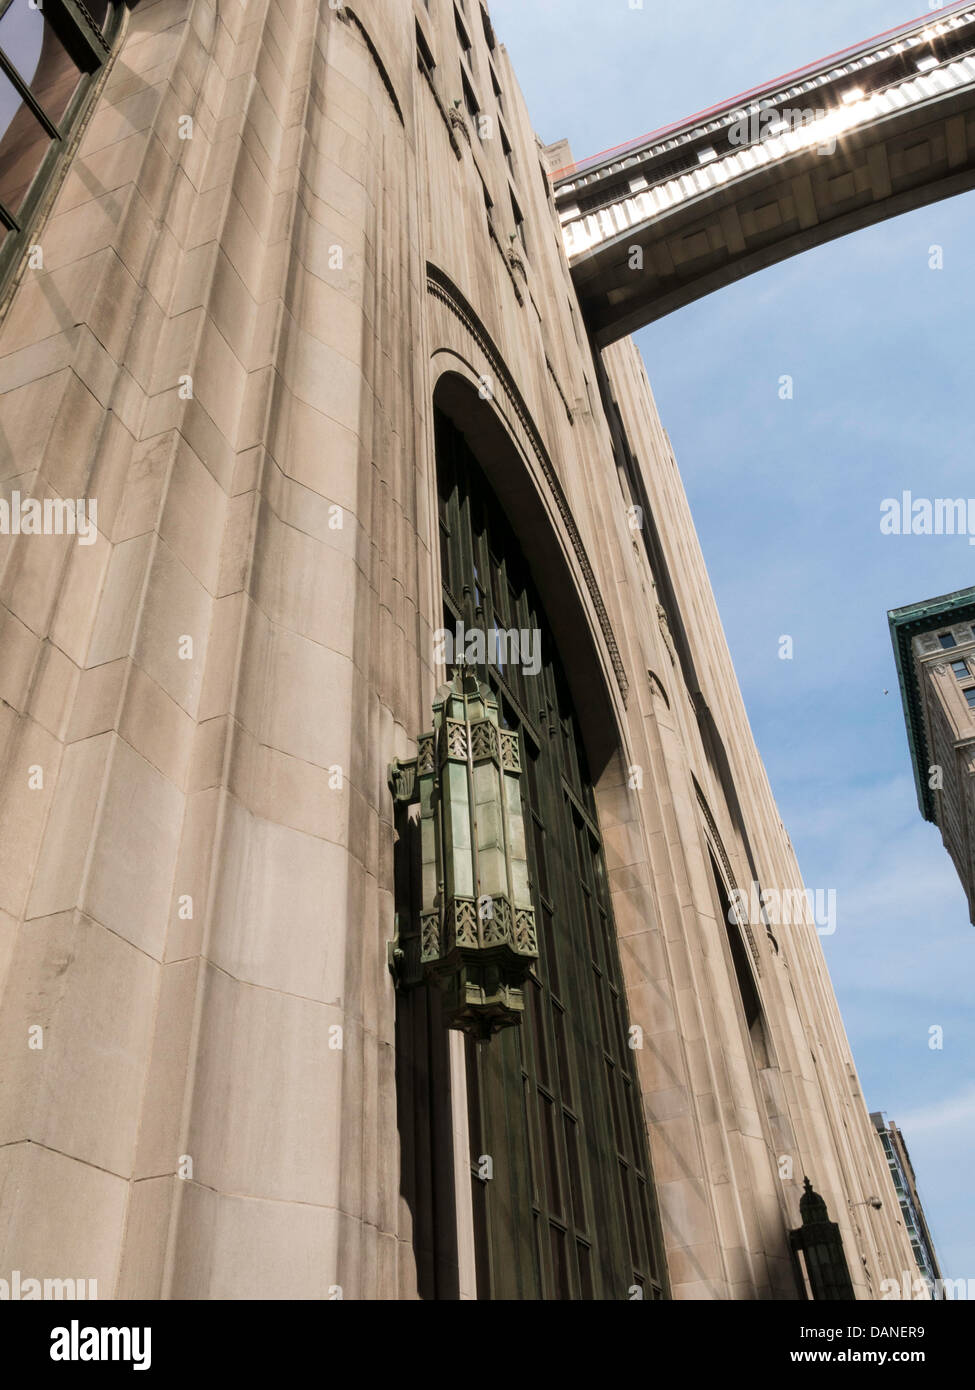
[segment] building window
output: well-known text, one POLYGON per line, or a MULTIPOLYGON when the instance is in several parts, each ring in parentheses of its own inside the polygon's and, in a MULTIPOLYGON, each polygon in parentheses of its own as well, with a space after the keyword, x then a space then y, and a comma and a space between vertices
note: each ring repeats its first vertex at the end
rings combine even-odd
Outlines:
POLYGON ((757 1070, 766 1070, 770 1064, 770 1053, 765 1016, 750 958, 741 929, 735 920, 736 914, 713 854, 709 854, 719 918, 724 920, 731 960, 745 1022, 757 1070))
POLYGON ((964 692, 969 708, 975 709, 975 687, 968 687, 964 692))
POLYGON ((509 170, 514 175, 514 164, 511 146, 503 126, 499 123, 499 129, 503 154, 509 170))
POLYGON ((967 662, 963 660, 957 660, 951 663, 952 670, 957 679, 961 680, 966 678, 970 675, 967 662))
POLYGON ((472 61, 472 44, 464 24, 458 11, 455 6, 454 14, 456 34, 461 47, 462 53, 469 63, 472 61))
POLYGON ((480 106, 477 98, 465 74, 462 73, 462 86, 464 97, 464 101, 469 115, 474 122, 477 121, 480 111, 480 106))
POLYGON ((526 236, 524 228, 524 218, 518 203, 513 193, 509 191, 512 211, 516 232, 522 244, 523 248, 527 251, 527 245, 526 236))
POLYGON ((954 636, 950 633, 943 633, 938 635, 941 647, 946 650, 955 648, 957 644, 954 636))
POLYGON ((432 52, 420 27, 419 23, 416 23, 416 42, 418 66, 421 72, 430 77, 436 65, 432 52))
POLYGON ((0 0, 0 292, 28 245, 46 194, 59 170, 70 139, 88 107, 94 84, 109 54, 111 41, 119 27, 123 6, 110 0, 90 0, 83 6, 76 0, 47 0, 41 9, 29 7, 25 0, 0 0))
POLYGON ((486 1048, 466 1040, 471 1155, 491 1154, 495 1168, 490 1182, 471 1166, 479 1299, 627 1299, 638 1286, 647 1300, 665 1296, 664 1259, 639 1086, 628 1041, 626 1001, 594 797, 579 725, 556 645, 521 545, 460 429, 437 411, 436 440, 442 545, 444 626, 502 632, 514 628, 535 634, 536 662, 500 660, 490 644, 477 674, 495 694, 503 727, 518 731, 524 766, 521 788, 540 955, 526 986, 523 1026, 504 1030, 486 1048))
POLYGON ((493 52, 496 45, 495 37, 490 19, 482 4, 481 9, 481 16, 482 24, 485 40, 489 50, 493 52))

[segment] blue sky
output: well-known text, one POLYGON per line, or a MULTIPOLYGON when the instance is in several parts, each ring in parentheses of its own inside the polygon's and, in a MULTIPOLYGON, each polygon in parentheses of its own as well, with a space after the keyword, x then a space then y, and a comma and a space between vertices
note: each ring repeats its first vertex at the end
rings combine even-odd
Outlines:
MULTIPOLYGON (((837 889, 838 932, 823 943, 868 1105, 885 1111, 905 1132, 945 1277, 975 1278, 975 1191, 968 1179, 975 1143, 975 938, 960 885, 937 832, 918 812, 886 618, 887 609, 975 584, 975 552, 964 537, 882 536, 880 502, 906 489, 928 498, 972 495, 970 402, 975 391, 972 325, 975 321, 975 196, 971 193, 840 240, 734 285, 642 331, 637 337, 683 476, 755 736, 808 886, 837 889), (778 381, 786 373, 795 379, 795 399, 779 400, 778 381), (780 635, 794 638, 794 660, 778 660, 780 635), (929 1028, 944 1028, 943 1051, 929 1049, 929 1028), (929 269, 929 248, 943 247, 944 270, 929 269)), ((627 140, 916 16, 925 0, 764 0, 695 0, 630 9, 630 0, 491 0, 497 36, 508 48, 539 134, 547 142, 567 136, 577 159, 627 140)))

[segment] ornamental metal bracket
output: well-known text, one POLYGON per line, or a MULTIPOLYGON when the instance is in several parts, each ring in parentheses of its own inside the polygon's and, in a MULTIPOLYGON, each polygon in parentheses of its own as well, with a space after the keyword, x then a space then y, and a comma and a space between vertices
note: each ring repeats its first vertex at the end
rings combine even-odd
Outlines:
POLYGON ((389 769, 389 787, 397 804, 420 804, 421 907, 416 931, 407 934, 397 922, 397 940, 390 944, 389 963, 398 987, 409 988, 420 976, 441 988, 446 1025, 485 1041, 502 1028, 519 1024, 524 1014, 523 985, 538 956, 535 916, 530 892, 525 833, 520 790, 521 752, 518 734, 499 726, 497 701, 487 685, 478 682, 470 667, 460 666, 453 679, 439 690, 433 706, 433 730, 419 737, 417 758, 393 762, 389 769))

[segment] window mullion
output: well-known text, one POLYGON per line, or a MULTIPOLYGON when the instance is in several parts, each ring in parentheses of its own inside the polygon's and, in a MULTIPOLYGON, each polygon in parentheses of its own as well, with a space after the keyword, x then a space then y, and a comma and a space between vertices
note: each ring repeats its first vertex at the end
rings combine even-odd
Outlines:
POLYGON ((49 118, 15 67, 9 60, 4 52, 0 48, 0 67, 15 87, 21 99, 30 109, 52 139, 60 139, 60 134, 58 128, 49 118))

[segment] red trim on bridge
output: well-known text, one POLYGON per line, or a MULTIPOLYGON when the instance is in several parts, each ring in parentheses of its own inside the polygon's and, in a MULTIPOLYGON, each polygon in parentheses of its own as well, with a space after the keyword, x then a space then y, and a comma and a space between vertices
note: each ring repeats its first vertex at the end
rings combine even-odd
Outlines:
POLYGON ((701 122, 704 118, 726 109, 733 109, 749 98, 777 87, 803 74, 812 72, 838 59, 856 54, 883 39, 908 30, 925 21, 932 25, 938 23, 941 18, 972 4, 972 0, 956 0, 939 10, 933 10, 862 41, 793 70, 731 98, 708 107, 688 117, 671 123, 646 134, 551 172, 548 177, 553 181, 561 176, 584 171, 584 166, 592 166, 616 153, 632 150, 672 132, 701 122))

